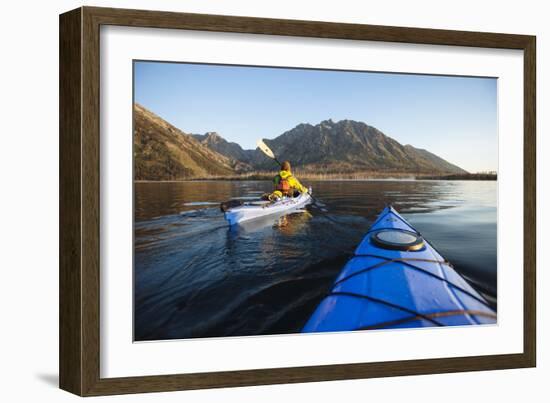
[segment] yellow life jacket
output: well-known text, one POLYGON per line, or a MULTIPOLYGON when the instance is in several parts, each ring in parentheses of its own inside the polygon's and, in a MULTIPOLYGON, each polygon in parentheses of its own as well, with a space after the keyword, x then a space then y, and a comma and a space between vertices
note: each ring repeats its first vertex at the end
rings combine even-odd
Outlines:
POLYGON ((280 171, 278 175, 276 175, 274 179, 274 183, 276 187, 276 190, 280 191, 282 194, 287 195, 291 193, 292 187, 292 186, 290 182, 290 178, 292 178, 292 174, 290 172, 286 171, 280 171))

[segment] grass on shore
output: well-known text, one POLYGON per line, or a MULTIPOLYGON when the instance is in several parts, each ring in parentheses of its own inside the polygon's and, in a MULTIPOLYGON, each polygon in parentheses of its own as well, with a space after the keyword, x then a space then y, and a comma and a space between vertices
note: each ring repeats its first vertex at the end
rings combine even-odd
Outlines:
POLYGON ((492 180, 497 180, 497 174, 487 173, 475 173, 471 174, 460 174, 446 175, 432 176, 420 176, 416 179, 439 180, 479 180, 483 181, 492 180))

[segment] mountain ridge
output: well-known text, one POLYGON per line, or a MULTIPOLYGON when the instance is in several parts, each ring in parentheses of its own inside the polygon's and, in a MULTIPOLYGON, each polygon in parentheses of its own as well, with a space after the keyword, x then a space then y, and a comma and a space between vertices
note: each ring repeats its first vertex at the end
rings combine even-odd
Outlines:
MULTIPOLYGON (((303 173, 336 174, 347 174, 361 172, 374 172, 378 174, 407 173, 411 174, 434 175, 465 174, 465 170, 424 149, 417 148, 409 144, 403 145, 376 128, 363 122, 347 119, 335 122, 331 119, 326 119, 317 124, 301 123, 273 139, 264 140, 276 155, 292 162, 293 167, 303 173)), ((224 177, 234 177, 253 172, 273 171, 274 167, 273 161, 267 157, 258 149, 252 150, 244 149, 237 143, 228 141, 216 132, 207 132, 203 134, 188 134, 178 129, 140 105, 136 104, 134 146, 139 131, 141 138, 157 137, 154 143, 163 150, 157 163, 138 154, 146 151, 147 147, 137 148, 136 165, 144 169, 136 169, 139 178, 158 178, 154 180, 219 176, 224 177), (159 132, 156 136, 150 127, 156 127, 159 132), (168 169, 162 166, 168 163, 168 169)))
POLYGON ((208 132, 204 134, 193 134, 193 137, 197 139, 202 144, 219 153, 241 164, 237 169, 244 171, 253 169, 253 167, 248 164, 250 160, 251 156, 254 152, 254 150, 248 150, 244 149, 237 143, 228 141, 216 132, 208 132))
MULTIPOLYGON (((348 173, 358 171, 398 171, 420 173, 465 174, 467 171, 424 149, 417 148, 411 145, 403 145, 376 128, 365 123, 348 119, 335 122, 330 118, 315 125, 304 123, 299 124, 274 139, 268 139, 264 140, 278 156, 282 156, 304 171, 311 172, 315 171, 348 173)), ((257 169, 272 169, 274 163, 258 150, 245 150, 235 143, 231 143, 239 147, 239 153, 245 153, 246 163, 257 169)), ((224 153, 224 149, 216 148, 218 152, 224 153)), ((238 154, 232 153, 233 158, 238 154)))

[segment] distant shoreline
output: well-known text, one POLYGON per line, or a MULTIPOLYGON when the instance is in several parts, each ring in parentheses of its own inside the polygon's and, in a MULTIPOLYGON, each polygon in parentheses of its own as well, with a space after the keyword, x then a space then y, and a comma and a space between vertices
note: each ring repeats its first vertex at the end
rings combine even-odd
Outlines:
MULTIPOLYGON (((403 173, 383 174, 379 173, 375 174, 367 174, 363 173, 353 174, 312 174, 295 172, 295 175, 302 180, 323 181, 357 181, 380 180, 401 180, 405 181, 442 180, 493 181, 497 181, 497 174, 464 174, 442 175, 428 175, 403 173)), ((173 179, 146 180, 140 179, 134 180, 135 183, 151 183, 164 182, 168 183, 177 182, 219 181, 271 181, 276 173, 257 173, 257 174, 233 176, 216 176, 189 178, 173 179)))
POLYGON ((497 181, 497 174, 487 173, 480 173, 478 174, 455 174, 451 175, 431 176, 421 176, 416 179, 423 180, 461 180, 484 181, 497 181))

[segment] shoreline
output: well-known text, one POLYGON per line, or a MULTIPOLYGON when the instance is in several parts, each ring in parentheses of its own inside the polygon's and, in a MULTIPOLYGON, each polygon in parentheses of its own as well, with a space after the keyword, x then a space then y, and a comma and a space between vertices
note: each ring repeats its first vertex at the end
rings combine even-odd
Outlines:
MULTIPOLYGON (((295 174, 302 181, 317 181, 321 182, 342 181, 350 182, 373 181, 498 181, 497 175, 488 175, 484 174, 433 176, 398 176, 358 177, 352 178, 343 176, 341 177, 320 177, 295 174)), ((159 180, 146 180, 140 179, 132 181, 135 183, 167 183, 190 182, 204 182, 213 181, 224 182, 247 181, 271 181, 274 175, 257 177, 259 176, 221 177, 210 177, 190 178, 159 180)))

